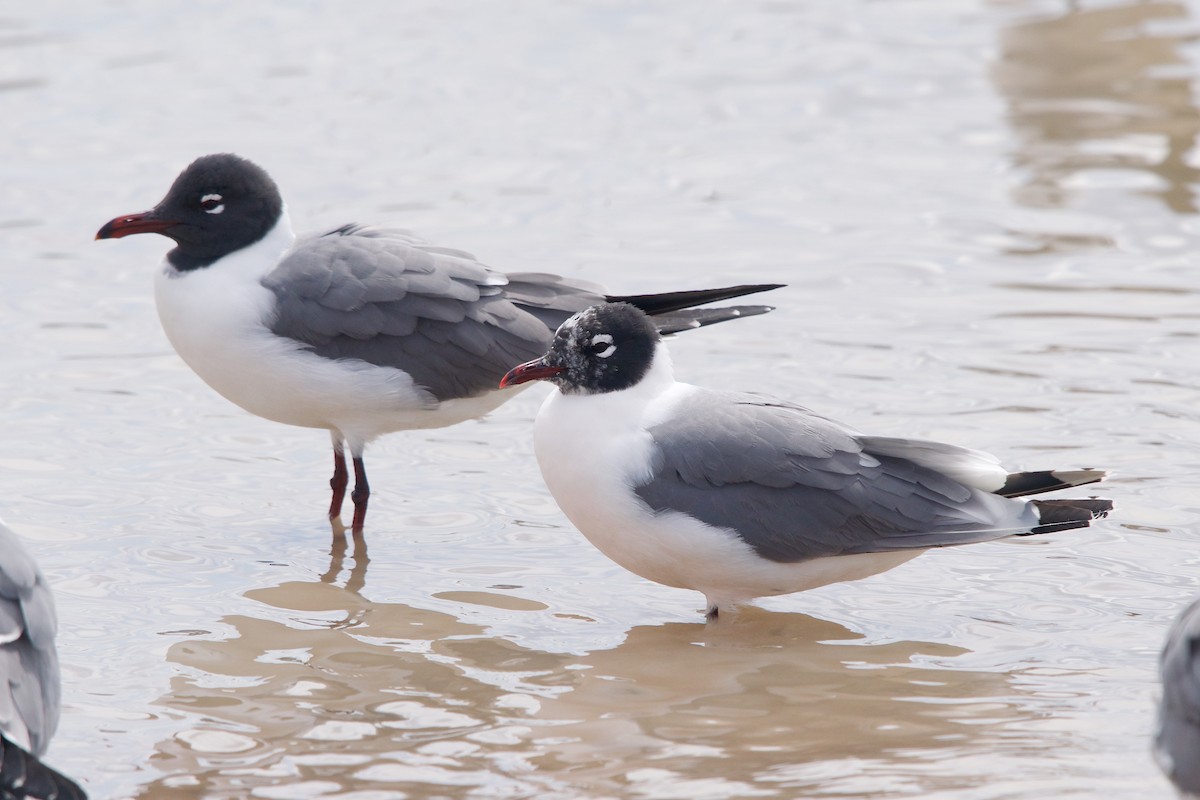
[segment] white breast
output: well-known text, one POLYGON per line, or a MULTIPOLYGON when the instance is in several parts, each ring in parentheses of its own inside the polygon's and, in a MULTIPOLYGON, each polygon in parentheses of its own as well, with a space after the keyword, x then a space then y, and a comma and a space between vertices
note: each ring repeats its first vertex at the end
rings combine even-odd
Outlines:
POLYGON ((634 487, 644 482, 652 470, 655 445, 647 429, 664 416, 697 387, 672 381, 665 349, 660 347, 648 376, 634 388, 620 392, 592 395, 564 395, 556 390, 547 399, 538 414, 534 435, 535 453, 548 488, 567 517, 603 553, 623 567, 649 580, 684 588, 698 588, 698 576, 708 571, 706 564, 744 558, 749 548, 734 536, 680 514, 655 515, 634 493, 634 487))
POLYGON ((647 429, 666 417, 696 387, 672 381, 664 347, 660 347, 649 375, 638 386, 623 392, 593 395, 565 395, 557 390, 548 397, 536 418, 534 438, 535 451, 545 482, 565 515, 598 550, 629 571, 660 584, 703 591, 711 605, 726 606, 755 597, 791 593, 840 581, 859 579, 891 568, 920 554, 919 550, 820 558, 798 563, 779 563, 762 558, 732 530, 713 527, 679 511, 653 513, 633 491, 650 475, 656 445, 647 429))
POLYGON ((156 277, 155 288, 156 304, 163 328, 174 348, 190 367, 213 388, 234 402, 261 416, 282 400, 260 397, 259 392, 270 383, 260 371, 265 365, 269 370, 278 353, 266 326, 273 309, 274 297, 261 283, 261 279, 276 263, 295 238, 285 215, 263 239, 253 245, 226 256, 210 266, 188 271, 178 271, 165 259, 156 277))

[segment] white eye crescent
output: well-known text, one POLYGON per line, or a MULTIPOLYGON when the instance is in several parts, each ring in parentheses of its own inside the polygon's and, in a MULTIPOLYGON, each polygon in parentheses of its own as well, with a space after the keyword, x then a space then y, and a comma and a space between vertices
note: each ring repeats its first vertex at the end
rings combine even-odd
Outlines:
POLYGON ((609 334, 597 334, 591 340, 589 344, 589 349, 593 355, 602 358, 608 358, 615 352, 616 348, 613 342, 613 337, 609 334))
POLYGON ((200 205, 203 210, 210 214, 219 214, 223 212, 224 208, 223 197, 219 194, 206 194, 201 198, 200 205))

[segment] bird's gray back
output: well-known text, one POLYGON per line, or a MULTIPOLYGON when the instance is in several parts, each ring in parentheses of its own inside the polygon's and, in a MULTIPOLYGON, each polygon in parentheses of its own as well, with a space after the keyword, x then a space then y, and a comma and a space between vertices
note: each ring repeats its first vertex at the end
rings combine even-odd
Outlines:
POLYGON ((262 282, 277 298, 277 313, 270 326, 275 334, 296 340, 320 356, 337 359, 348 358, 406 371, 438 401, 473 396, 495 389, 500 378, 515 364, 543 354, 557 325, 575 311, 604 299, 597 286, 529 272, 507 276, 486 267, 465 252, 425 245, 408 232, 347 226, 321 235, 302 238, 262 282))
POLYGON ((17 536, 0 521, 0 730, 13 734, 18 741, 24 739, 21 731, 27 731, 32 752, 40 755, 44 752, 57 726, 60 709, 60 677, 55 641, 57 625, 52 596, 41 572, 17 536))
POLYGON ((685 398, 669 419, 649 429, 657 448, 652 478, 634 490, 654 511, 679 510, 714 526, 732 529, 762 557, 783 563, 825 556, 945 546, 992 539, 1026 530, 1037 523, 1036 515, 1022 504, 979 491, 911 461, 871 451, 857 432, 802 408, 755 395, 700 390, 685 398))

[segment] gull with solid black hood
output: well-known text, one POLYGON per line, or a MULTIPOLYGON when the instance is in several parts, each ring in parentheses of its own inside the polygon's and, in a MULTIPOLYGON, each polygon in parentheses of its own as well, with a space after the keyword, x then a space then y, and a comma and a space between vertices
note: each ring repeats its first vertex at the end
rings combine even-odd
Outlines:
POLYGON ((496 388, 507 367, 545 350, 556 327, 574 312, 605 300, 627 300, 650 312, 663 331, 678 331, 767 312, 766 305, 700 309, 697 305, 778 287, 770 284, 620 297, 609 296, 596 284, 544 273, 497 273, 463 251, 429 245, 407 232, 352 224, 296 238, 277 185, 261 167, 232 154, 216 154, 199 158, 177 177, 166 197, 150 211, 117 217, 100 228, 97 239, 156 232, 175 241, 155 279, 156 302, 163 328, 180 357, 212 388, 249 412, 281 423, 329 430, 335 457, 329 518, 338 520, 349 481, 345 452, 349 449, 355 475, 353 530, 362 531, 370 492, 362 453, 369 441, 397 430, 441 427, 482 416, 510 398, 516 390, 496 388))

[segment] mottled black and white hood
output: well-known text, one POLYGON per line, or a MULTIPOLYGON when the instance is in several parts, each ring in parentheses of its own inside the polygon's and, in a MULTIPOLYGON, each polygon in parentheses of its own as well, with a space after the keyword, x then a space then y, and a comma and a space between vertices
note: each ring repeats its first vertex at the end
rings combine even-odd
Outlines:
POLYGON ((637 385, 648 373, 654 360, 661 337, 654 324, 646 314, 628 303, 611 303, 590 307, 572 316, 557 329, 551 348, 543 357, 520 365, 509 371, 501 381, 502 388, 541 379, 551 381, 565 394, 601 394, 625 390, 637 385))

